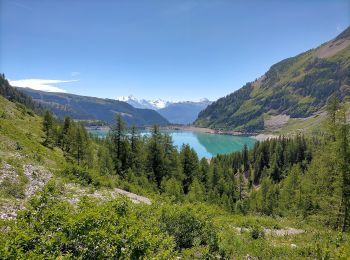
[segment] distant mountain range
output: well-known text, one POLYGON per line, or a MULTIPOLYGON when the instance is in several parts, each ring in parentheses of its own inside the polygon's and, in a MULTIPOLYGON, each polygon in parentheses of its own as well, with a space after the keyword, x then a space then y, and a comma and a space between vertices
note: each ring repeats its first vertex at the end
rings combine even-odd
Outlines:
POLYGON ((121 114, 124 120, 128 126, 134 125, 137 126, 154 125, 152 124, 165 125, 170 123, 156 111, 151 109, 144 109, 136 108, 125 102, 111 99, 106 99, 76 95, 72 94, 62 93, 45 92, 26 88, 18 88, 19 90, 32 97, 36 101, 53 112, 57 117, 62 118, 69 116, 74 119, 79 120, 98 120, 103 121, 109 124, 113 124, 116 114, 121 114))
POLYGON ((149 109, 157 110, 160 109, 164 108, 171 102, 165 101, 161 99, 151 100, 142 99, 138 99, 132 95, 128 95, 130 96, 121 96, 116 99, 120 101, 126 102, 136 108, 149 109))
POLYGON ((350 99, 350 27, 349 27, 334 39, 325 43, 318 47, 310 50, 291 58, 286 59, 274 65, 260 78, 247 84, 235 92, 217 100, 200 113, 195 123, 196 126, 244 131, 262 131, 271 119, 283 118, 305 118, 314 115, 324 108, 330 95, 335 92, 343 100, 350 99))
POLYGON ((131 95, 129 96, 121 96, 116 99, 120 101, 126 102, 136 108, 144 108, 156 110, 160 114, 167 119, 170 123, 177 124, 190 124, 194 122, 200 112, 213 102, 206 99, 202 99, 198 102, 192 101, 185 101, 177 102, 165 101, 161 99, 151 100, 142 99, 138 99, 131 95))

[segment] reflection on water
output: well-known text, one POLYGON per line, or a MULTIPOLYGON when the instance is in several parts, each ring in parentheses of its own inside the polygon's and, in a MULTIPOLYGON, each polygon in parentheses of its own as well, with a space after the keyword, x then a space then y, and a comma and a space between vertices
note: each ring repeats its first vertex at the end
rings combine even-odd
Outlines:
POLYGON ((200 144, 205 147, 208 152, 212 155, 222 154, 226 154, 231 153, 237 151, 242 151, 244 144, 247 144, 248 148, 252 148, 256 140, 248 137, 237 136, 223 135, 214 134, 200 133, 194 133, 200 144))
MULTIPOLYGON (((226 154, 242 150, 245 143, 250 149, 254 144, 256 140, 248 137, 213 134, 204 133, 200 132, 182 131, 166 131, 172 138, 175 145, 179 148, 181 148, 182 144, 189 144, 198 154, 199 158, 204 157, 209 158, 214 156, 218 154, 226 154)), ((101 137, 105 137, 108 131, 102 130, 94 130, 90 129, 89 132, 97 136, 101 137)), ((142 135, 146 135, 150 132, 141 132, 142 135)))

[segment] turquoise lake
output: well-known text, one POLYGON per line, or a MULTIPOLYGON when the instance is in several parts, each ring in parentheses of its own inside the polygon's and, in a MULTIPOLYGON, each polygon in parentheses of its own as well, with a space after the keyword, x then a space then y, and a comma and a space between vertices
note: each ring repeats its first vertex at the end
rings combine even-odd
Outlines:
MULTIPOLYGON (((170 131, 162 131, 168 133, 172 137, 174 145, 181 149, 182 144, 189 144, 197 153, 200 158, 205 157, 210 158, 219 154, 228 154, 237 151, 242 151, 244 144, 247 144, 248 148, 252 148, 256 140, 249 137, 226 135, 212 134, 199 132, 189 131, 180 131, 178 130, 170 131)), ((92 134, 102 138, 106 136, 107 132, 106 130, 95 130, 89 129, 88 131, 92 134)), ((141 135, 146 135, 150 132, 140 131, 141 135)))

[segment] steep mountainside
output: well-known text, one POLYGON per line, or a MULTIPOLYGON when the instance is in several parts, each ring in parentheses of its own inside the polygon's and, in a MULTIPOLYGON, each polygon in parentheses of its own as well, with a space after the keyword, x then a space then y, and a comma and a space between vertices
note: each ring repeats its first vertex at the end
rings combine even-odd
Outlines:
POLYGON ((169 122, 157 112, 150 109, 141 109, 135 108, 128 104, 117 100, 97 98, 63 93, 58 93, 46 92, 29 89, 19 89, 33 98, 36 101, 53 112, 57 117, 62 118, 68 115, 74 119, 85 120, 100 120, 108 123, 112 123, 115 117, 115 114, 120 113, 128 126, 133 125, 140 126, 156 124, 163 125, 169 122))
POLYGON ((208 100, 202 100, 204 101, 197 102, 193 102, 189 101, 185 102, 170 103, 169 105, 164 108, 158 110, 158 112, 170 122, 176 124, 189 124, 193 123, 196 119, 199 113, 209 105, 212 103, 208 100))
POLYGON ((252 82, 248 83, 240 89, 229 95, 218 100, 201 112, 195 122, 195 125, 205 127, 229 129, 245 131, 256 131, 263 130, 267 121, 272 117, 277 116, 285 116, 293 118, 303 118, 308 117, 320 111, 324 106, 328 98, 333 92, 337 92, 341 98, 343 100, 350 95, 350 26, 344 32, 334 39, 316 48, 291 58, 286 59, 274 65, 260 78, 252 82))

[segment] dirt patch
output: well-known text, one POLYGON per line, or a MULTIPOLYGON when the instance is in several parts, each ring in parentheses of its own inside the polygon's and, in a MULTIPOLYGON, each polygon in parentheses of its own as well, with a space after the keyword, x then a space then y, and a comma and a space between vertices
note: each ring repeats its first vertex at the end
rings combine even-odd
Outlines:
POLYGON ((12 166, 10 164, 6 164, 6 162, 0 171, 0 184, 6 179, 10 180, 12 182, 17 182, 19 177, 19 176, 12 166))
MULTIPOLYGON (((282 236, 297 235, 305 233, 305 231, 300 229, 290 228, 286 227, 288 228, 280 229, 272 229, 264 228, 263 230, 265 234, 271 235, 282 236)), ((240 233, 244 232, 248 232, 252 229, 248 228, 235 227, 236 231, 240 233)))
POLYGON ((34 195, 38 190, 42 189, 45 184, 51 179, 52 175, 50 172, 46 171, 42 168, 40 168, 31 164, 27 164, 29 165, 24 165, 24 174, 28 179, 28 184, 25 193, 26 197, 30 197, 34 195))
MULTIPOLYGON (((13 219, 17 217, 17 211, 24 209, 24 203, 38 191, 42 189, 45 184, 52 178, 52 174, 40 167, 31 164, 23 165, 23 174, 26 178, 24 189, 24 197, 19 199, 14 198, 2 199, 0 206, 0 219, 13 219)), ((5 164, 0 171, 0 184, 5 180, 9 180, 17 186, 23 185, 23 178, 21 181, 21 177, 19 173, 17 173, 16 169, 9 164, 5 164)))
POLYGON ((279 236, 296 235, 302 234, 306 231, 300 229, 290 228, 286 228, 284 229, 264 229, 264 231, 267 235, 268 234, 279 236))
POLYGON ((67 199, 70 203, 75 204, 80 201, 81 196, 86 196, 98 199, 103 200, 113 199, 121 196, 125 196, 132 201, 132 202, 137 204, 142 203, 149 205, 153 204, 152 203, 151 200, 146 197, 145 197, 117 188, 109 190, 108 189, 96 190, 92 193, 90 192, 89 194, 89 189, 73 183, 69 183, 65 185, 65 189, 67 192, 67 199))
POLYGON ((264 125, 268 128, 279 128, 283 126, 289 122, 290 117, 291 116, 282 114, 282 115, 271 116, 268 120, 265 120, 264 125))
POLYGON ((339 51, 344 49, 349 46, 350 46, 350 40, 346 39, 338 39, 340 40, 335 40, 331 41, 320 47, 316 53, 316 56, 319 58, 326 58, 332 56, 338 52, 339 51))
POLYGON ((122 195, 127 197, 134 203, 142 203, 140 202, 150 205, 152 204, 151 200, 145 197, 137 195, 138 194, 131 193, 124 190, 123 190, 116 188, 111 194, 115 196, 122 195))
POLYGON ((257 134, 259 135, 252 136, 250 137, 256 139, 258 141, 264 141, 270 139, 275 139, 279 137, 279 136, 271 134, 257 134))

